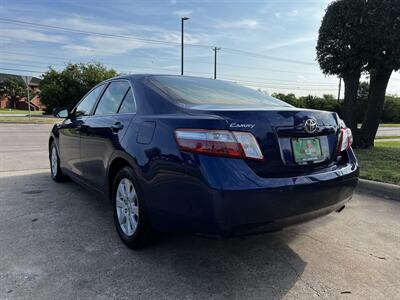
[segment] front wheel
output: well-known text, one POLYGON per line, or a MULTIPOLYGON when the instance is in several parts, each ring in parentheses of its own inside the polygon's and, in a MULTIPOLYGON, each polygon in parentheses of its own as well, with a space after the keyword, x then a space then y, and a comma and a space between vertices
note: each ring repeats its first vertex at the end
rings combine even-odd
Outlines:
POLYGON ((54 181, 59 182, 65 181, 67 177, 62 173, 60 166, 60 161, 57 149, 55 142, 53 142, 50 147, 49 155, 50 163, 51 176, 54 181))
POLYGON ((119 171, 115 178, 113 187, 112 198, 113 212, 115 225, 118 233, 123 242, 130 248, 140 248, 147 245, 152 240, 153 233, 149 223, 148 222, 143 197, 136 183, 133 170, 129 167, 125 167, 119 171))

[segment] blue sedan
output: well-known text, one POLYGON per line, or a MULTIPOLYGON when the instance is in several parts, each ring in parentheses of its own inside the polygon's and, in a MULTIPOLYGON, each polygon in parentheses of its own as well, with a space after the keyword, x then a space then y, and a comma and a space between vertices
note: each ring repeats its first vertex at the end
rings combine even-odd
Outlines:
POLYGON ((49 141, 49 154, 52 178, 58 182, 68 177, 111 200, 116 228, 121 239, 131 248, 141 247, 149 243, 156 232, 188 233, 209 236, 232 236, 271 231, 341 210, 350 199, 357 184, 359 171, 356 158, 351 148, 352 134, 336 113, 296 108, 284 102, 235 83, 196 77, 157 75, 130 75, 110 79, 97 85, 71 110, 60 108, 55 110, 56 116, 65 118, 63 122, 54 126, 49 141))

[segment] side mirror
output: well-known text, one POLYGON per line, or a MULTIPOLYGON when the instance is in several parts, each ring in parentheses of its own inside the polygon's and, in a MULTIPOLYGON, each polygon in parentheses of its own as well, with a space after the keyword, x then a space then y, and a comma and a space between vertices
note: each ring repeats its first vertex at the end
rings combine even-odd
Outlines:
POLYGON ((67 108, 63 107, 61 108, 56 108, 53 110, 53 114, 55 117, 62 118, 67 118, 71 115, 70 114, 67 108))

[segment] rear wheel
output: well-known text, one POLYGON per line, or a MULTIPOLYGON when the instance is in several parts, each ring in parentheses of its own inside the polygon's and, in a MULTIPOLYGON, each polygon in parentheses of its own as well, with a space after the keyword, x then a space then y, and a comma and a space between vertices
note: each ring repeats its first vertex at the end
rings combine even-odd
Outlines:
POLYGON ((148 222, 142 194, 136 182, 133 170, 129 167, 123 167, 117 174, 114 181, 112 196, 112 200, 114 220, 117 231, 123 242, 130 248, 139 248, 148 245, 153 237, 153 232, 148 222))
POLYGON ((50 162, 51 176, 54 181, 59 182, 65 181, 67 178, 62 172, 60 168, 60 161, 57 149, 57 148, 54 141, 51 145, 50 147, 49 156, 50 162))

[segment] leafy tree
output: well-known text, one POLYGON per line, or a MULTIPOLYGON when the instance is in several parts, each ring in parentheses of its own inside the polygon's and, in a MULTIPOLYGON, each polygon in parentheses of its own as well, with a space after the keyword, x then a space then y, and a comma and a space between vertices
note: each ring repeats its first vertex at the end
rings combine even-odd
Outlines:
POLYGON ((286 95, 287 94, 279 93, 273 93, 272 96, 276 98, 284 101, 290 104, 295 106, 299 106, 298 100, 295 95, 291 93, 286 95))
POLYGON ((381 119, 384 106, 386 89, 392 73, 400 69, 400 0, 337 0, 329 5, 320 29, 317 50, 317 58, 324 73, 330 75, 338 75, 344 78, 345 84, 344 119, 355 135, 356 146, 366 148, 372 146, 381 119), (366 111, 364 115, 361 130, 357 129, 357 114, 353 114, 357 107, 356 96, 361 72, 368 72, 370 76, 370 85, 366 111))
POLYGON ((361 74, 364 64, 364 59, 361 54, 362 37, 367 38, 366 31, 363 21, 364 17, 363 6, 366 0, 339 0, 333 2, 328 6, 319 31, 319 35, 316 49, 317 51, 317 59, 324 74, 329 75, 336 75, 344 79, 345 87, 344 112, 344 119, 347 125, 355 133, 357 130, 357 122, 354 117, 354 110, 357 99, 357 93, 361 74))
MULTIPOLYGON (((8 97, 11 103, 12 108, 16 109, 16 105, 18 101, 22 98, 27 97, 27 89, 26 85, 22 79, 18 78, 6 78, 5 80, 0 83, 0 91, 1 95, 4 95, 8 97)), ((32 96, 32 92, 30 90, 31 94, 32 96)))
POLYGON ((95 85, 102 81, 117 75, 116 71, 112 69, 108 69, 99 63, 75 64, 69 63, 63 70, 58 71, 50 67, 48 71, 43 75, 43 79, 40 83, 41 96, 41 100, 46 106, 47 112, 51 112, 55 107, 65 107, 72 109, 81 98, 95 85))
POLYGON ((335 97, 332 95, 328 94, 324 94, 323 97, 324 100, 327 101, 337 101, 335 97))
POLYGON ((359 146, 365 148, 373 146, 374 141, 381 119, 384 107, 386 89, 392 73, 400 69, 400 0, 370 0, 365 2, 365 12, 364 25, 368 33, 366 36, 361 36, 362 44, 362 52, 366 61, 365 70, 370 73, 370 86, 367 110, 366 110, 360 135, 359 146))
POLYGON ((384 108, 381 120, 385 122, 392 123, 396 123, 400 122, 400 98, 392 96, 386 96, 385 105, 384 103, 384 108))
MULTIPOLYGON (((303 108, 332 111, 337 112, 342 118, 342 102, 338 102, 336 98, 332 95, 323 95, 323 98, 309 95, 298 98, 293 94, 273 93, 272 96, 282 100, 297 107, 303 108)), ((400 97, 394 96, 386 96, 386 98, 383 113, 381 119, 382 122, 393 123, 400 123, 400 97)), ((357 116, 357 122, 362 122, 366 110, 369 93, 369 82, 362 82, 358 91, 357 106, 353 113, 357 116)))

